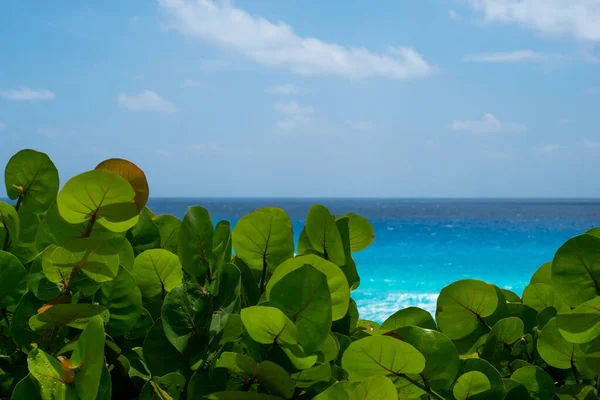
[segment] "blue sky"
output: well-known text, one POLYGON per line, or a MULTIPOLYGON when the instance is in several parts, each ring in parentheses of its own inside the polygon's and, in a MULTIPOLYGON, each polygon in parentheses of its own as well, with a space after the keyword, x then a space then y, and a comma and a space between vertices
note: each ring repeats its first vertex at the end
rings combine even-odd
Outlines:
POLYGON ((130 158, 147 172, 152 196, 377 197, 600 197, 600 31, 600 1, 592 0, 439 0, 358 2, 287 0, 223 1, 200 0, 57 1, 46 2, 24 0, 3 3, 0 19, 0 160, 4 165, 10 156, 24 147, 47 152, 60 169, 62 182, 110 157, 130 158))

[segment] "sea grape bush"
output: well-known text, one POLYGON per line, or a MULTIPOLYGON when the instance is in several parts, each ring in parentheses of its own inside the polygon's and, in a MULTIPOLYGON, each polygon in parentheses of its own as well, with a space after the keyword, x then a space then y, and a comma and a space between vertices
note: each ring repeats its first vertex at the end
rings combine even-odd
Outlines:
POLYGON ((370 221, 355 214, 333 216, 324 206, 314 205, 295 245, 290 218, 279 208, 261 208, 240 219, 233 229, 226 220, 214 224, 206 208, 190 207, 182 221, 170 215, 155 215, 145 206, 150 192, 144 173, 128 160, 112 159, 67 181, 59 192, 59 174, 47 154, 25 149, 9 159, 5 173, 7 196, 16 204, 0 203, 0 397, 16 399, 249 399, 385 400, 400 399, 597 399, 600 382, 600 228, 571 239, 558 250, 552 262, 544 265, 535 273, 522 296, 478 280, 464 279, 447 286, 439 295, 435 319, 426 311, 412 306, 398 311, 381 324, 360 319, 350 292, 361 284, 352 254, 368 247, 375 237, 370 221))

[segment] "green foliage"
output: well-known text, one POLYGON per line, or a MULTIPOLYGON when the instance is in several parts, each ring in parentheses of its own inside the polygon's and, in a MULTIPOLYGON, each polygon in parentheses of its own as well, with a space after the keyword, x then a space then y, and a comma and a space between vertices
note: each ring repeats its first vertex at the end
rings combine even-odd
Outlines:
POLYGON ((316 400, 459 399, 522 400, 533 399, 597 399, 600 376, 600 228, 571 239, 558 250, 553 261, 538 268, 522 295, 470 278, 450 284, 439 295, 435 319, 427 311, 414 307, 399 310, 382 323, 361 320, 350 292, 361 284, 353 254, 370 246, 375 236, 369 220, 352 213, 335 216, 321 204, 310 208, 294 254, 292 222, 280 208, 261 208, 241 218, 233 228, 227 220, 214 223, 207 209, 191 206, 182 221, 171 215, 155 215, 146 205, 150 193, 144 172, 127 160, 111 159, 69 180, 59 192, 58 172, 46 154, 26 149, 9 160, 5 173, 7 195, 15 204, 0 202, 0 398, 105 400, 111 398, 260 400, 279 399, 316 400))

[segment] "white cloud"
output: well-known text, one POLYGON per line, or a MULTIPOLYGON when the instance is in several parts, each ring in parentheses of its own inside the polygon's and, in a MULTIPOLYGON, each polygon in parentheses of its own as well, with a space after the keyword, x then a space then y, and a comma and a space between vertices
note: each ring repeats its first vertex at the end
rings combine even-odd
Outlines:
POLYGON ((129 18, 129 22, 132 24, 135 24, 139 19, 139 17, 137 16, 133 16, 129 18))
POLYGON ((526 132, 528 129, 526 125, 518 123, 506 122, 499 121, 492 113, 487 113, 479 120, 456 120, 452 122, 451 127, 453 131, 477 134, 511 133, 526 132))
POLYGON ((154 111, 164 113, 173 113, 178 111, 177 105, 163 98, 153 91, 147 90, 136 95, 128 95, 123 93, 119 94, 117 101, 120 107, 134 111, 154 111))
POLYGON ((312 121, 312 117, 315 113, 315 109, 311 106, 301 106, 295 101, 291 101, 287 103, 274 103, 274 110, 281 114, 281 118, 277 123, 278 127, 285 130, 290 130, 295 128, 308 126, 312 121))
POLYGON ((266 92, 270 94, 277 95, 290 95, 298 93, 298 88, 293 84, 285 84, 281 85, 277 85, 266 89, 266 92))
POLYGON ((542 52, 537 52, 530 50, 518 50, 520 51, 506 52, 498 52, 474 54, 465 55, 462 59, 463 62, 473 62, 496 63, 507 63, 530 62, 543 62, 549 59, 548 55, 542 52))
POLYGON ((352 129, 362 131, 373 131, 376 129, 376 125, 374 122, 370 121, 357 121, 347 120, 346 123, 347 126, 352 129))
POLYGON ((213 70, 222 69, 229 67, 231 65, 226 60, 214 59, 207 59, 205 60, 201 60, 200 63, 200 67, 203 69, 213 70))
POLYGON ((0 130, 2 130, 6 129, 6 125, 1 121, 0 122, 0 130))
POLYGON ((9 90, 0 90, 0 97, 10 100, 15 101, 44 101, 51 100, 55 98, 55 94, 48 90, 36 90, 25 87, 20 87, 19 89, 9 90))
POLYGON ((456 11, 451 9, 448 12, 449 18, 453 20, 456 20, 458 17, 458 15, 456 11))
POLYGON ((534 147, 534 151, 539 154, 544 154, 553 153, 563 148, 563 146, 556 144, 545 144, 547 145, 542 145, 534 147))
POLYGON ((206 144, 196 144, 190 145, 187 150, 193 153, 205 154, 214 153, 224 153, 224 151, 220 145, 216 143, 210 143, 206 144))
POLYGON ((333 75, 354 78, 379 77, 398 79, 407 79, 424 77, 432 74, 435 70, 419 53, 409 47, 390 47, 386 53, 375 53, 361 47, 347 47, 333 43, 328 43, 316 38, 298 36, 290 26, 282 22, 274 23, 235 7, 228 1, 200 0, 196 1, 176 0, 158 0, 160 5, 167 11, 169 18, 168 28, 188 37, 193 37, 229 49, 234 49, 253 61, 266 66, 284 68, 298 74, 307 75, 333 75))
POLYGON ((567 36, 586 41, 600 42, 600 2, 596 0, 467 0, 473 9, 482 13, 486 22, 507 23, 514 23, 534 30, 543 35, 556 36, 567 36))
POLYGON ((586 148, 589 149, 593 149, 600 148, 600 141, 595 141, 587 139, 585 139, 580 141, 576 144, 580 147, 586 148))
POLYGON ((191 79, 187 79, 183 82, 183 86, 185 87, 192 88, 202 88, 207 86, 204 82, 196 81, 191 79))

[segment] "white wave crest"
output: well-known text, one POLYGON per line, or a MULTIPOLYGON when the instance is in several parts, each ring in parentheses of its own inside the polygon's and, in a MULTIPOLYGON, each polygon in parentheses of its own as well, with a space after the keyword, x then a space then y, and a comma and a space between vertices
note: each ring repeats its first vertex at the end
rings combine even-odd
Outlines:
POLYGON ((371 320, 376 322, 381 323, 391 315, 397 311, 409 307, 419 307, 429 312, 434 316, 437 300, 439 293, 415 293, 403 292, 401 293, 388 293, 385 299, 379 298, 374 299, 364 298, 357 300, 357 304, 361 319, 371 320))

